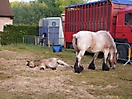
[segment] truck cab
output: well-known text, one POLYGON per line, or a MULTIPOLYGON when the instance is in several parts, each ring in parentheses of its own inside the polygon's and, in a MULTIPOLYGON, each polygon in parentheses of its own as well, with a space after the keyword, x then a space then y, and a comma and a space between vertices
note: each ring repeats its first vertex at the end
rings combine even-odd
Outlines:
POLYGON ((132 6, 128 7, 122 9, 118 11, 117 16, 116 29, 115 38, 117 38, 120 39, 118 38, 122 39, 122 43, 126 43, 125 42, 131 44, 132 44, 132 38, 131 40, 132 36, 132 6), (124 41, 123 40, 124 38, 124 41))
POLYGON ((114 37, 117 44, 117 48, 119 55, 119 60, 124 60, 128 59, 127 60, 131 58, 131 52, 132 54, 131 50, 128 50, 132 48, 132 6, 128 6, 130 7, 126 7, 119 10, 118 11, 116 17, 117 15, 116 24, 115 32, 114 35, 115 33, 114 37))

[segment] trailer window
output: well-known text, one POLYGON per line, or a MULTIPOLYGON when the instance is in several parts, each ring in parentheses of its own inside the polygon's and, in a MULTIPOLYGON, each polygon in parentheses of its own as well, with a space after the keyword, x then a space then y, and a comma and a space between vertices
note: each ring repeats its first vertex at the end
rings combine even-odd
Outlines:
POLYGON ((126 13, 125 16, 125 25, 132 25, 132 13, 126 13))

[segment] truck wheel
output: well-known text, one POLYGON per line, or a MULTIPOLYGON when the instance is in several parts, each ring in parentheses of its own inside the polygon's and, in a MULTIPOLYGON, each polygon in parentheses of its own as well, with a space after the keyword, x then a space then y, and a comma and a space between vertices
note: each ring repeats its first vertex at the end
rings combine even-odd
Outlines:
POLYGON ((118 58, 123 59, 127 59, 128 53, 128 47, 125 45, 118 45, 117 48, 117 50, 119 54, 118 58))

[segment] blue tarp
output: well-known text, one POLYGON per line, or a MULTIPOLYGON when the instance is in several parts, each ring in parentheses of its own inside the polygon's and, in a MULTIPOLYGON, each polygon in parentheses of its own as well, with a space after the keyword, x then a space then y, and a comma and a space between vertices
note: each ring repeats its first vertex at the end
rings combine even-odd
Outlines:
MULTIPOLYGON (((98 1, 94 0, 93 1, 91 0, 85 4, 81 4, 68 6, 65 8, 71 8, 75 6, 82 6, 88 4, 93 4, 99 2, 103 2, 107 0, 96 0, 98 1)), ((127 4, 132 5, 132 0, 112 0, 113 1, 112 2, 116 4, 127 4)), ((109 0, 110 2, 111 0, 109 0)))
POLYGON ((112 0, 113 3, 122 4, 132 4, 132 0, 112 0))
MULTIPOLYGON (((132 0, 112 0, 113 4, 114 3, 119 4, 132 4, 132 0)), ((89 2, 87 3, 92 3, 107 1, 105 0, 96 0, 98 1, 95 0, 92 2, 92 0, 89 2)), ((110 0, 108 0, 110 1, 112 1, 110 0)))

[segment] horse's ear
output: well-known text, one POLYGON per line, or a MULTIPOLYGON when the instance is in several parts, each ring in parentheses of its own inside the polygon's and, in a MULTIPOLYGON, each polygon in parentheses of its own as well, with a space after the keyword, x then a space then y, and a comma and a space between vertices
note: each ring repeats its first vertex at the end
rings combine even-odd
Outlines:
POLYGON ((120 53, 116 52, 116 56, 120 53))
POLYGON ((26 63, 26 66, 29 66, 30 62, 29 59, 26 63))
POLYGON ((119 54, 120 53, 116 52, 116 57, 115 55, 116 59, 117 60, 118 60, 119 54))

